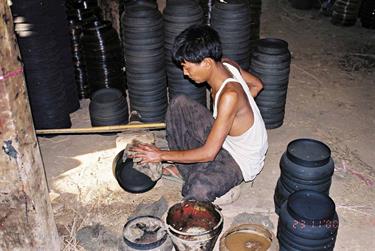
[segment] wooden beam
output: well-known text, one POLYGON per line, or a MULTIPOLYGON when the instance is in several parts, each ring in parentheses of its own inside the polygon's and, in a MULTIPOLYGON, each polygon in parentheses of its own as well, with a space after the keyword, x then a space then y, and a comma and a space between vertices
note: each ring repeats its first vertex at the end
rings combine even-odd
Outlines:
POLYGON ((0 153, 0 250, 60 250, 60 243, 51 207, 40 153, 35 134, 26 90, 22 64, 19 60, 20 56, 13 29, 13 21, 7 1, 0 1, 0 142, 2 146, 0 153))
POLYGON ((128 130, 141 129, 164 129, 165 127, 165 123, 135 123, 133 124, 120 125, 108 126, 103 126, 84 128, 77 128, 55 129, 44 129, 36 130, 36 134, 40 135, 53 134, 77 134, 96 133, 100 133, 119 132, 128 130))

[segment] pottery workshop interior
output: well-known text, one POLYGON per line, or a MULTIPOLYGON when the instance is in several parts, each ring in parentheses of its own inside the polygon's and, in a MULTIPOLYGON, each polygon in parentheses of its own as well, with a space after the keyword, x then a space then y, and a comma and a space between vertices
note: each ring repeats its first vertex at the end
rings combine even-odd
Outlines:
POLYGON ((0 158, 0 250, 127 251, 147 250, 158 251, 352 251, 375 250, 375 1, 369 0, 5 0, 0 2, 0 132, 2 148, 0 158))

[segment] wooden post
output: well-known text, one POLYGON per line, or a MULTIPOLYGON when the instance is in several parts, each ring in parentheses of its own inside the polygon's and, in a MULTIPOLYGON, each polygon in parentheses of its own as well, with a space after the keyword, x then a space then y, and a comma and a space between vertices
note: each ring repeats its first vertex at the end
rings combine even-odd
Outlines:
POLYGON ((24 77, 22 70, 22 65, 18 59, 20 55, 13 30, 13 21, 7 1, 0 1, 0 140, 2 147, 0 151, 0 250, 46 250, 50 251, 60 250, 60 243, 47 190, 47 186, 40 153, 35 134, 27 95, 24 77))

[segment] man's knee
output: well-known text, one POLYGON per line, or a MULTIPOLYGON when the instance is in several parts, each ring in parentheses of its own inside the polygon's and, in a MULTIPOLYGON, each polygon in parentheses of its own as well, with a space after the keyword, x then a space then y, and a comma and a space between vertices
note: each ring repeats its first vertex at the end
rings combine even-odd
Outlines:
POLYGON ((214 187, 213 187, 209 185, 205 182, 203 182, 198 179, 194 179, 194 181, 189 184, 183 192, 183 195, 185 199, 190 199, 200 201, 210 201, 210 202, 214 201, 216 197, 214 193, 214 187))
POLYGON ((211 202, 215 199, 212 199, 209 195, 209 191, 200 188, 194 187, 192 187, 184 197, 187 200, 205 201, 209 201, 211 202))

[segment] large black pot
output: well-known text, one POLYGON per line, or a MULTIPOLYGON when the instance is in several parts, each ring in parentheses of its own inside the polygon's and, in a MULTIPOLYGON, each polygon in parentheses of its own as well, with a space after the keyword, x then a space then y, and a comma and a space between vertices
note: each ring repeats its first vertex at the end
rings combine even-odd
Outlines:
POLYGON ((289 195, 296 191, 306 189, 320 192, 329 195, 329 192, 332 180, 332 176, 334 171, 334 164, 329 147, 322 142, 312 139, 301 138, 292 141, 288 144, 287 149, 282 156, 279 163, 281 171, 281 174, 276 187, 274 196, 275 208, 276 213, 279 213, 281 204, 288 199, 289 195))
POLYGON ((282 204, 280 211, 277 236, 279 240, 280 250, 301 250, 305 251, 326 250, 332 250, 334 249, 337 232, 339 224, 339 220, 335 209, 335 205, 332 199, 327 195, 315 191, 307 190, 300 190, 290 195, 287 201, 282 204))

